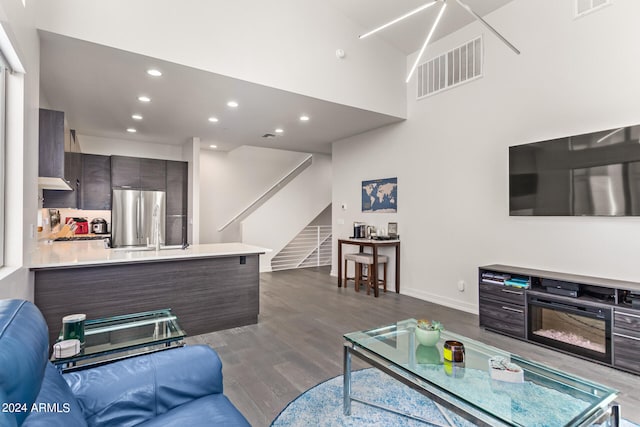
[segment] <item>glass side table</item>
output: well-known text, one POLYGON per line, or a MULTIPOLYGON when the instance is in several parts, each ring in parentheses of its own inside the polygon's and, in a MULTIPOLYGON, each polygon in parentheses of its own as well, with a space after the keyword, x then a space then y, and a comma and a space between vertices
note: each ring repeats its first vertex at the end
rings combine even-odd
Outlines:
MULTIPOLYGON (((77 355, 64 358, 51 358, 52 363, 62 371, 67 372, 110 362, 116 360, 184 345, 183 339, 187 334, 180 328, 176 316, 168 309, 151 311, 85 321, 85 345, 77 355)), ((61 330, 58 341, 62 340, 62 332, 61 330)))

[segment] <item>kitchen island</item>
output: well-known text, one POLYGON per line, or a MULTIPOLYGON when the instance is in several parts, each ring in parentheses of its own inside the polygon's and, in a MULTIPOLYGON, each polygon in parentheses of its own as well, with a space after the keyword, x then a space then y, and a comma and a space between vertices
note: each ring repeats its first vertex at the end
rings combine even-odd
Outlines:
POLYGON ((100 241, 73 241, 65 242, 41 243, 32 254, 30 268, 34 273, 34 301, 43 314, 49 328, 50 343, 54 344, 60 330, 63 316, 83 312, 89 319, 169 308, 177 315, 183 329, 190 335, 194 335, 256 323, 259 311, 259 255, 266 253, 267 249, 239 243, 230 243, 195 245, 188 248, 165 248, 158 250, 109 249, 100 241))

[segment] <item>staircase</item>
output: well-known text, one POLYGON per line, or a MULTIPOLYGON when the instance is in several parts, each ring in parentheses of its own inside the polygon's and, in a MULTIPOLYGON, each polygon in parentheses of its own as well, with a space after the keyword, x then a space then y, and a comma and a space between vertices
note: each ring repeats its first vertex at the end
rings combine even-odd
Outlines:
POLYGON ((233 224, 237 224, 257 210, 274 195, 313 164, 313 155, 310 155, 284 176, 256 199, 218 229, 218 232, 222 232, 233 224))
MULTIPOLYGON (((330 156, 314 154, 312 164, 261 204, 254 212, 240 222, 240 236, 243 243, 271 249, 260 257, 260 272, 272 271, 272 259, 281 253, 286 246, 290 245, 307 226, 320 226, 331 223, 331 211, 321 219, 317 218, 331 207, 331 187, 332 177, 330 156)), ((307 243, 296 248, 296 254, 286 261, 283 268, 295 268, 305 262, 309 263, 313 255, 324 260, 327 243, 323 251, 322 243, 331 239, 331 226, 325 226, 318 236, 318 230, 306 236, 307 243), (317 248, 321 248, 318 253, 313 253, 317 248)), ((301 236, 298 240, 303 241, 301 236)))
POLYGON ((332 255, 332 225, 314 225, 305 227, 301 232, 276 255, 271 259, 271 270, 275 271, 299 268, 331 265, 332 255))

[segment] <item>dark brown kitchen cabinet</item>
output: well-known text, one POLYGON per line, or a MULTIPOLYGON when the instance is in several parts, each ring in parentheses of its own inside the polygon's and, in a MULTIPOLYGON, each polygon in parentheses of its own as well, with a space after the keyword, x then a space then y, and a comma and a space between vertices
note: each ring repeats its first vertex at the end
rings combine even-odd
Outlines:
MULTIPOLYGON (((64 177, 71 187, 73 191, 59 190, 43 190, 43 207, 48 208, 80 208, 80 189, 82 177, 82 155, 79 153, 70 153, 68 152, 64 154, 64 177)), ((40 164, 44 163, 41 160, 40 164)))
POLYGON ((133 188, 140 189, 140 158, 135 158, 123 156, 111 156, 111 182, 113 187, 124 188, 133 188))
POLYGON ((140 188, 144 190, 165 191, 166 189, 166 165, 167 161, 163 160, 142 158, 140 159, 140 188))
POLYGON ((81 160, 78 153, 64 153, 64 112, 58 111, 39 109, 39 148, 38 177, 46 177, 61 178, 68 182, 73 191, 55 190, 43 190, 43 206, 57 208, 77 208, 79 202, 78 198, 77 185, 80 179, 81 169, 81 160))
POLYGON ((166 161, 166 178, 167 200, 166 210, 167 214, 176 215, 186 215, 187 209, 187 163, 178 161, 166 161))
POLYGON ((147 190, 166 190, 166 160, 138 158, 123 156, 111 156, 111 176, 112 186, 116 188, 129 188, 147 190))
POLYGON ((110 157, 106 156, 65 152, 65 176, 74 191, 50 190, 43 190, 43 208, 73 208, 91 210, 109 210, 111 206, 111 186, 110 157))
POLYGON ((64 113, 60 111, 56 111, 44 109, 39 109, 39 116, 39 177, 46 177, 65 178, 64 126, 64 113))
POLYGON ((86 154, 82 154, 82 177, 80 183, 80 205, 82 209, 91 210, 107 210, 111 209, 111 160, 109 156, 86 154))
POLYGON ((182 215, 167 215, 165 226, 165 245, 181 245, 185 243, 187 239, 187 235, 186 216, 182 215))
POLYGON ((187 214, 188 168, 188 162, 166 161, 166 189, 167 193, 166 216, 166 233, 165 240, 168 245, 184 244, 187 239, 187 214))

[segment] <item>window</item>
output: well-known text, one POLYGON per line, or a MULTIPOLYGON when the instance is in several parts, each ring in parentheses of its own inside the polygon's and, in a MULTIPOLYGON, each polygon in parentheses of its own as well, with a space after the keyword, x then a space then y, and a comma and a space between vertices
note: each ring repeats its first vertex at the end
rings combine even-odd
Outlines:
MULTIPOLYGON (((12 230, 8 236, 7 213, 11 212, 10 219, 21 217, 22 208, 18 206, 10 211, 5 204, 8 190, 7 180, 14 177, 8 177, 7 165, 9 161, 7 157, 8 153, 7 148, 16 139, 15 144, 22 144, 22 130, 18 123, 23 117, 24 100, 23 75, 25 71, 15 49, 10 40, 5 29, 8 24, 2 23, 0 27, 0 267, 7 264, 9 254, 7 250, 7 239, 18 235, 17 230, 12 230), (14 120, 16 122, 15 129, 11 127, 14 120), (14 116, 13 121, 10 119, 14 116)), ((21 178, 16 180, 22 182, 21 178)))
POLYGON ((418 89, 417 98, 419 99, 436 93, 482 76, 483 55, 482 42, 482 37, 478 37, 454 49, 439 56, 429 60, 418 67, 418 89))
POLYGON ((6 136, 6 86, 8 70, 7 65, 0 53, 0 267, 4 265, 5 230, 5 208, 4 203, 5 197, 5 154, 6 146, 5 142, 6 136))

